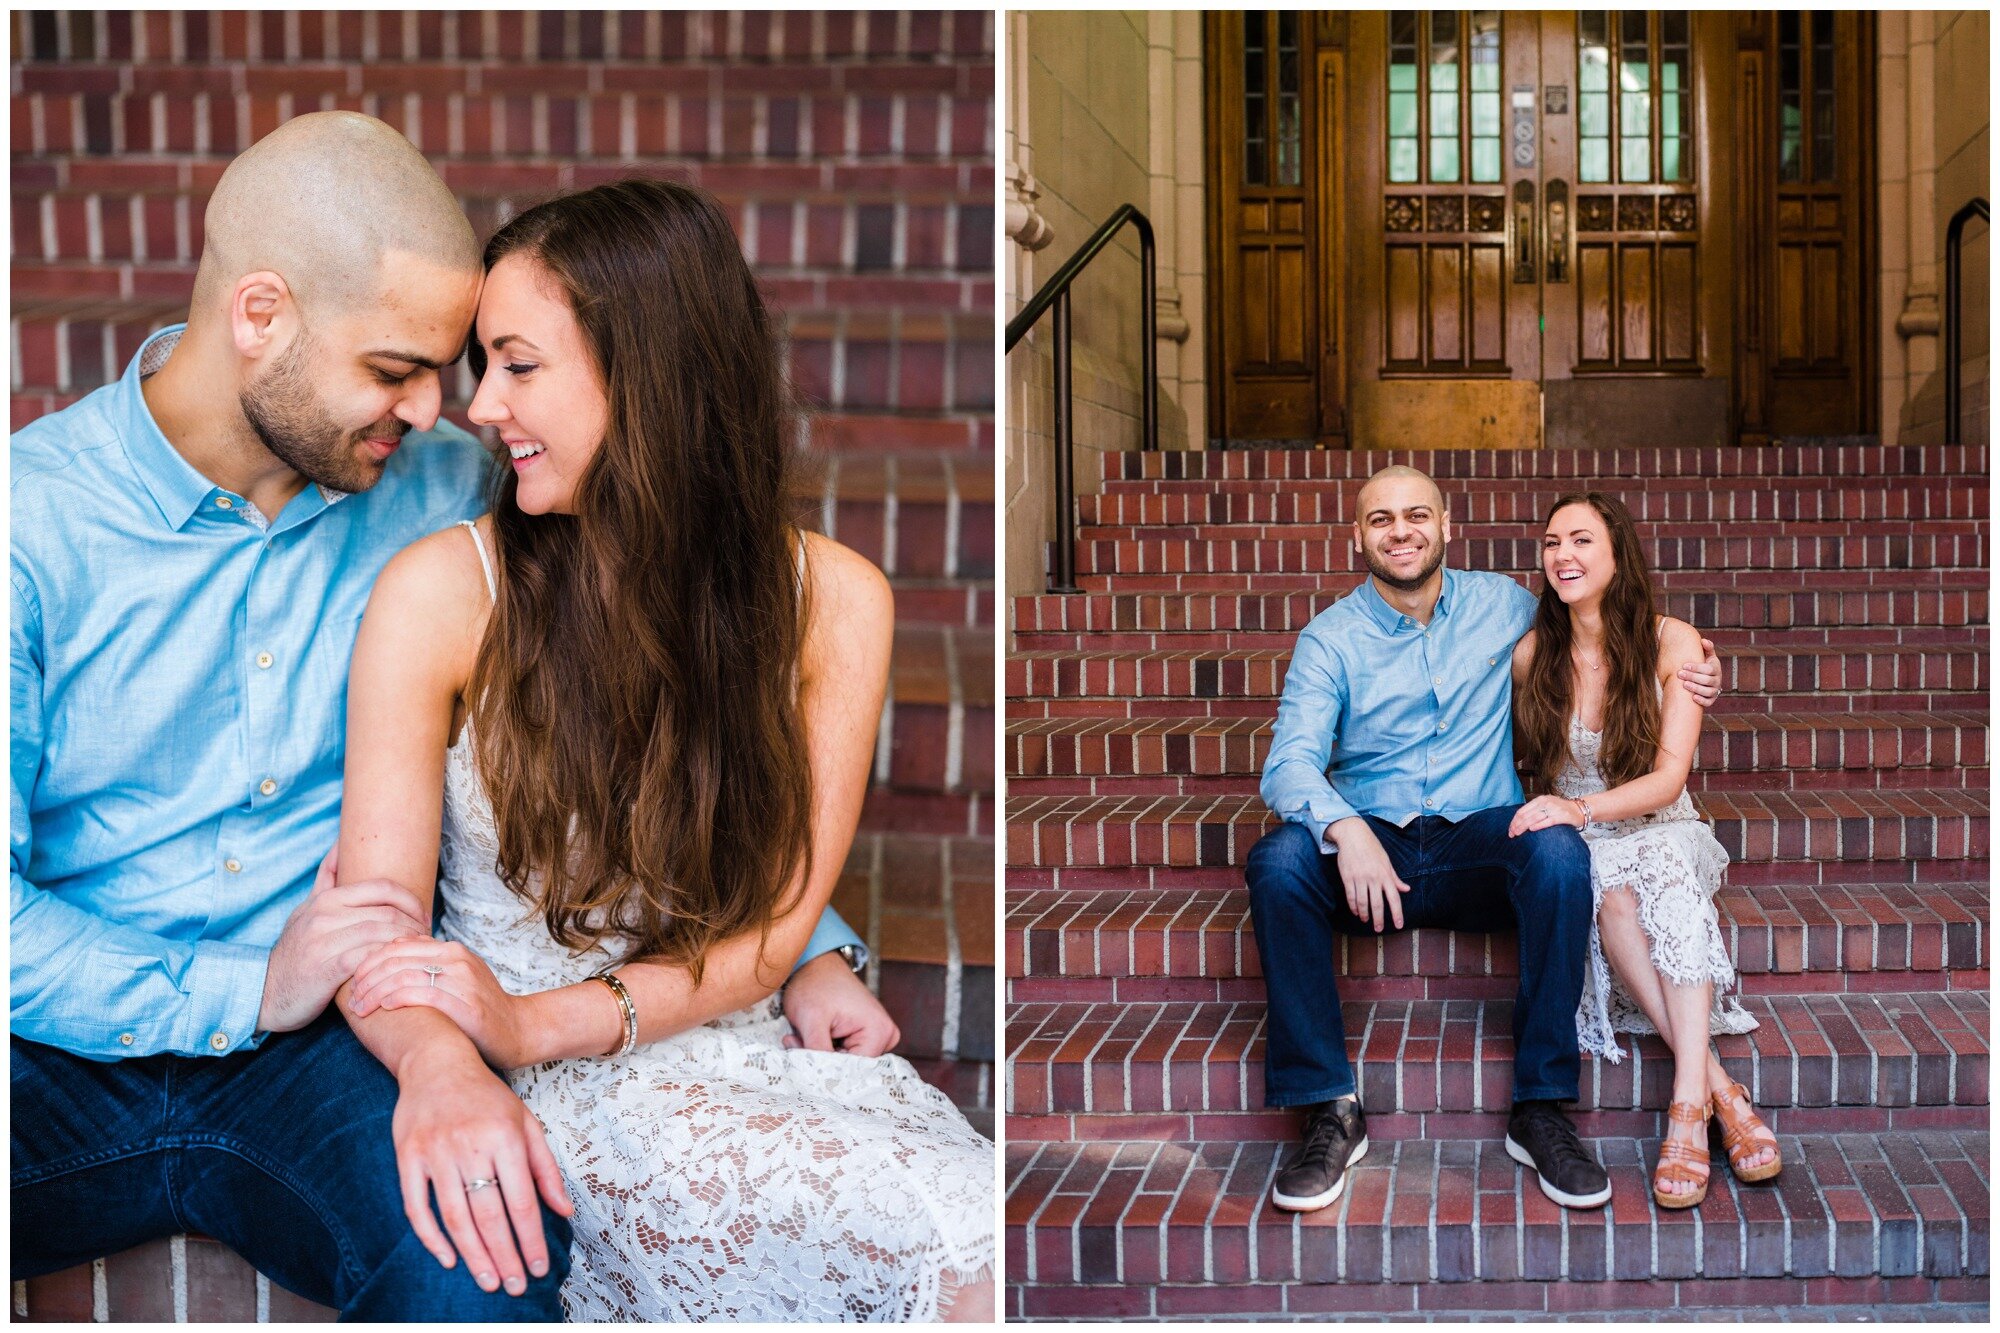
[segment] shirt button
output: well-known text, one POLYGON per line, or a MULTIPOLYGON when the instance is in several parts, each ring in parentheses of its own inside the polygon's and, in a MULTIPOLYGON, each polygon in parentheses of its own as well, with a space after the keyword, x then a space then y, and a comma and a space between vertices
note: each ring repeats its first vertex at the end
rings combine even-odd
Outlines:
POLYGON ((120 1034, 118 1039, 121 1045, 129 1047, 135 1043, 135 1034, 128 1032, 120 1034))
MULTIPOLYGON (((274 779, 267 778, 259 785, 259 790, 263 795, 268 796, 273 795, 277 789, 277 784, 274 779)), ((1441 725, 1439 730, 1444 730, 1441 725)))
POLYGON ((225 860, 224 865, 225 869, 232 873, 240 872, 242 868, 240 861, 232 857, 225 860))
POLYGON ((233 508, 233 501, 227 496, 219 496, 216 501, 217 507, 224 510, 228 510, 233 508))
POLYGON ((1434 677, 1434 685, 1442 685, 1442 676, 1434 677))
POLYGON ((256 664, 261 669, 267 669, 271 667, 274 660, 272 656, 269 652, 259 652, 256 657, 256 664))
POLYGON ((218 1032, 211 1036, 209 1043, 214 1050, 221 1051, 227 1049, 230 1040, 225 1033, 218 1032))
POLYGON ((1446 724, 1440 723, 1437 728, 1438 733, 1444 733, 1447 729, 1446 724))
POLYGON ((1497 665, 1497 658, 1489 657, 1489 666, 1497 665))
POLYGON ((1424 803, 1426 808, 1434 808, 1435 803, 1434 799, 1427 798, 1424 803))

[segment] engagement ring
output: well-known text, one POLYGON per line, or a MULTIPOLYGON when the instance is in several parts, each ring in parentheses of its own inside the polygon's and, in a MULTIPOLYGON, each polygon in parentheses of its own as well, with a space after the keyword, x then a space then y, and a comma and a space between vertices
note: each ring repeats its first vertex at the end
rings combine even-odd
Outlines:
POLYGON ((423 970, 429 975, 427 986, 435 988, 438 976, 446 970, 440 965, 426 965, 423 970))
POLYGON ((478 1178, 466 1183, 466 1192, 469 1194, 490 1186, 496 1183, 494 1179, 478 1178))

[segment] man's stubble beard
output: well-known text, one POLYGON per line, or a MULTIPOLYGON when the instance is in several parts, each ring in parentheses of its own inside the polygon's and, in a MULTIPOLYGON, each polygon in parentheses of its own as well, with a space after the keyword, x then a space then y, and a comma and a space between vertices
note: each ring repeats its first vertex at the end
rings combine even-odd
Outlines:
POLYGON ((1413 592, 1421 588, 1441 566, 1444 556, 1444 544, 1439 542, 1429 544, 1427 557, 1416 576, 1405 578, 1395 575, 1377 553, 1373 546, 1365 542, 1361 545, 1363 559, 1372 576, 1386 585, 1400 592, 1413 592))
POLYGON ((274 456, 310 481, 331 490, 350 493, 369 490, 381 479, 385 465, 359 456, 354 447, 358 437, 337 424, 312 385, 309 369, 315 350, 308 335, 303 332, 267 371, 239 393, 239 405, 253 432, 274 456))

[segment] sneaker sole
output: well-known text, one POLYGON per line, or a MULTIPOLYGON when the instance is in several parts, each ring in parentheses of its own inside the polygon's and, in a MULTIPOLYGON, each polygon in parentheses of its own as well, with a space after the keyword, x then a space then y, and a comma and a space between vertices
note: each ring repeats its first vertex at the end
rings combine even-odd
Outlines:
POLYGON ((1506 1151, 1513 1160, 1533 1171, 1543 1193, 1553 1202, 1563 1207, 1577 1209, 1598 1207, 1610 1201, 1612 1191, 1608 1182, 1600 1192, 1587 1195, 1568 1194, 1553 1186, 1539 1171, 1530 1153, 1516 1142, 1509 1133, 1505 1140, 1506 1151))
POLYGON ((1273 1185, 1272 1202, 1277 1209, 1293 1212, 1306 1212, 1319 1210, 1329 1206, 1338 1200, 1348 1180, 1346 1169, 1353 1166, 1365 1156, 1370 1143, 1365 1136, 1351 1153, 1339 1178, 1329 1190, 1320 1195, 1299 1197, 1283 1194, 1273 1185))

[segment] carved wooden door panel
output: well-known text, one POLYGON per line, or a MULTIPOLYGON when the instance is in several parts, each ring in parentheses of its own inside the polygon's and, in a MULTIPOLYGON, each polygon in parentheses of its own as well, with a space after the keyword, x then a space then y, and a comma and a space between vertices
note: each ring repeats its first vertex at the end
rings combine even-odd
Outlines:
POLYGON ((1386 447, 1572 445, 1604 442, 1610 428, 1646 422, 1648 444, 1720 443, 1729 427, 1727 236, 1705 222, 1714 212, 1705 66, 1726 52, 1727 29, 1682 12, 1395 11, 1355 16, 1351 119, 1354 172, 1347 189, 1356 264, 1351 392, 1357 438, 1386 447))

